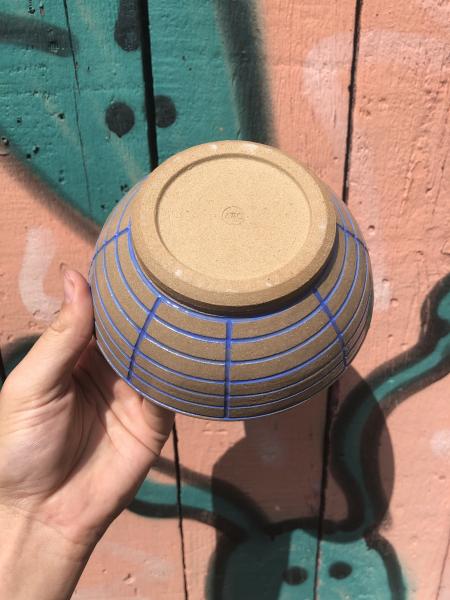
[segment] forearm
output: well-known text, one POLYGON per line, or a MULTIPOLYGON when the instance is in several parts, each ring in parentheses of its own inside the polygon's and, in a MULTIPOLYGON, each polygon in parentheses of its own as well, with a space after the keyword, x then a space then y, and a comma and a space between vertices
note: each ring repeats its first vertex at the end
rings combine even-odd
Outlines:
POLYGON ((49 527, 19 514, 0 509, 0 598, 11 600, 65 600, 70 598, 92 550, 76 546, 49 527))

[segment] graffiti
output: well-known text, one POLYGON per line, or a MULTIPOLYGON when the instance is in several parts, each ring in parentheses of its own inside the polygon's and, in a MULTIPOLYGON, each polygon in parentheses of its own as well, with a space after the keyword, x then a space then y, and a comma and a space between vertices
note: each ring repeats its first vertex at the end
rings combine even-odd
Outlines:
POLYGON ((258 22, 258 13, 255 0, 235 0, 234 2, 215 0, 215 6, 227 54, 227 62, 231 71, 230 78, 234 85, 234 98, 237 108, 240 127, 237 137, 242 139, 269 144, 275 142, 271 117, 270 96, 265 69, 265 63, 262 53, 261 31, 258 22))
POLYGON ((46 6, 44 14, 36 12, 22 16, 25 11, 21 3, 8 2, 9 11, 1 14, 0 23, 2 86, 8 93, 2 93, 1 104, 0 133, 8 142, 8 150, 52 189, 65 202, 89 219, 100 225, 128 188, 148 172, 150 161, 141 53, 129 52, 133 36, 141 38, 142 31, 133 25, 135 2, 117 2, 117 12, 103 9, 101 5, 82 5, 71 3, 59 3, 46 6), (14 51, 19 44, 22 51, 14 51))
POLYGON ((160 95, 155 97, 155 122, 158 127, 164 128, 168 127, 174 123, 176 119, 176 108, 171 98, 167 96, 160 95))
POLYGON ((116 134, 119 138, 128 133, 133 128, 135 121, 134 112, 128 105, 122 102, 115 102, 106 108, 105 119, 106 123, 109 129, 116 134))
MULTIPOLYGON (((378 531, 386 516, 393 484, 393 457, 386 429, 386 419, 398 405, 413 394, 448 374, 450 367, 450 274, 438 282, 426 298, 421 309, 421 330, 419 340, 412 348, 377 368, 364 380, 350 367, 345 376, 355 383, 344 401, 331 430, 331 472, 341 488, 347 504, 347 515, 338 521, 324 520, 323 576, 319 576, 319 592, 327 598, 341 597, 340 583, 361 570, 366 574, 360 591, 354 583, 352 587, 355 599, 373 584, 382 598, 406 599, 406 585, 396 553, 388 541, 378 531), (385 435, 383 459, 379 457, 380 436, 385 435)), ((183 479, 182 491, 183 518, 194 519, 216 528, 220 533, 217 546, 210 565, 207 596, 213 600, 260 598, 287 600, 299 597, 296 588, 315 576, 304 569, 305 556, 315 551, 317 518, 300 518, 271 524, 255 503, 238 489, 220 479, 221 465, 231 453, 232 460, 243 466, 248 455, 249 441, 247 437, 230 450, 215 466, 212 482, 206 477, 182 467, 183 479)), ((173 487, 146 480, 128 510, 147 517, 176 518, 178 510, 173 487), (165 500, 171 493, 171 501, 165 504, 165 500)), ((167 474, 171 467, 169 461, 161 460, 156 468, 167 474)))
POLYGON ((71 46, 70 37, 68 33, 64 28, 56 26, 50 26, 44 23, 24 17, 15 16, 0 12, 0 43, 10 45, 26 47, 30 47, 34 50, 51 54, 58 57, 67 57, 71 56, 71 46))
POLYGON ((139 25, 138 21, 139 15, 138 0, 120 0, 117 18, 114 29, 114 38, 118 45, 124 50, 128 52, 137 50, 140 46, 141 42, 139 30, 139 25))
MULTIPOLYGON (((10 2, 8 13, 0 13, 2 85, 11 92, 1 98, 1 154, 16 156, 30 171, 30 180, 46 182, 53 214, 93 241, 100 225, 117 201, 149 168, 184 147, 213 139, 243 138, 268 143, 276 143, 257 2, 243 0, 200 2, 194 12, 187 4, 169 0, 147 4, 132 0, 116 0, 107 12, 102 7, 64 3, 35 13, 10 2), (201 35, 191 36, 202 22, 201 35)), ((254 499, 224 479, 233 464, 246 465, 254 433, 251 423, 246 424, 245 437, 227 451, 215 465, 212 479, 176 464, 182 485, 146 480, 128 510, 152 518, 198 521, 216 530, 217 544, 209 562, 205 594, 211 600, 247 599, 288 600, 301 597, 341 598, 346 592, 358 599, 373 585, 383 599, 403 600, 407 595, 407 582, 395 550, 382 533, 389 520, 389 506, 394 484, 394 457, 385 421, 399 405, 420 390, 448 374, 450 349, 450 276, 438 281, 422 303, 420 337, 413 347, 373 370, 364 380, 350 367, 345 376, 350 388, 330 426, 329 469, 345 500, 346 513, 339 519, 303 516, 272 523, 254 499), (316 561, 318 532, 320 561, 316 561)), ((339 87, 340 72, 316 67, 320 60, 332 64, 335 51, 343 52, 349 33, 336 33, 313 46, 303 63, 303 86, 319 122, 327 131, 336 117, 342 126, 345 114, 334 101, 323 102, 324 95, 333 98, 339 87)), ((20 283, 27 311, 41 310, 48 320, 56 309, 56 298, 44 290, 44 261, 34 264, 31 250, 26 256, 20 283)), ((36 340, 32 337, 23 337, 2 349, 6 373, 10 371, 36 340)), ((383 44, 395 58, 396 39, 424 47, 425 36, 382 31, 383 44)), ((382 282, 378 296, 381 308, 389 307, 389 282, 382 282)), ((175 465, 162 458, 155 470, 172 475, 175 465)), ((346 165, 347 172, 353 124, 348 122, 346 165)), ((372 180, 376 169, 368 156, 367 179, 372 180)), ((39 236, 30 229, 30 241, 43 247, 39 236)), ((357 65, 353 56, 351 88, 355 83, 357 65)), ((340 153, 339 138, 331 140, 336 155, 340 153)), ((413 53, 400 58, 414 63, 413 53)), ((437 53, 446 44, 436 41, 437 53)), ((375 51, 367 60, 378 61, 375 51)), ((295 419, 287 426, 295 428, 295 419)))

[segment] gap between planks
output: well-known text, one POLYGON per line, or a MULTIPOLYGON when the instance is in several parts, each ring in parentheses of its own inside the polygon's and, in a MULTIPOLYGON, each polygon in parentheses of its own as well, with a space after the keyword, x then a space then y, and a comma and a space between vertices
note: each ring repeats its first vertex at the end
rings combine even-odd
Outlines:
MULTIPOLYGON (((321 558, 321 546, 324 535, 324 522, 326 515, 326 498, 329 476, 328 470, 331 449, 330 444, 332 422, 339 403, 339 382, 335 382, 327 391, 326 413, 323 440, 323 448, 321 488, 319 508, 317 548, 314 577, 314 600, 319 600, 319 574, 321 558)), ((342 195, 343 202, 348 205, 349 189, 349 181, 353 136, 354 111, 356 95, 356 81, 359 53, 361 22, 361 18, 363 6, 363 0, 356 0, 354 22, 351 66, 350 71, 349 94, 347 120, 342 195)))

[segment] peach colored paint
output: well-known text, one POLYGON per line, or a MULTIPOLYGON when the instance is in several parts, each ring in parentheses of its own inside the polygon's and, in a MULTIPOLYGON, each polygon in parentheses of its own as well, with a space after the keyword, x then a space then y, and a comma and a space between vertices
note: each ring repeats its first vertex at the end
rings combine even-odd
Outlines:
POLYGON ((86 273, 94 244, 77 230, 77 224, 69 212, 65 215, 55 210, 54 206, 57 201, 51 192, 12 157, 0 156, 0 178, 2 189, 2 229, 5 233, 0 238, 0 269, 1 283, 0 292, 2 299, 0 306, 0 344, 4 345, 20 338, 40 333, 59 309, 61 298, 60 270, 62 265, 66 264, 86 273))
MULTIPOLYGON (((448 120, 450 67, 446 59, 450 48, 448 19, 436 24, 439 3, 434 3, 434 20, 430 19, 431 6, 424 12, 420 3, 399 1, 388 8, 381 2, 364 4, 357 75, 350 177, 349 205, 365 232, 371 254, 378 300, 375 304, 373 324, 363 347, 353 366, 363 377, 379 365, 409 348, 417 341, 420 325, 420 307, 429 289, 449 271, 449 256, 441 250, 446 247, 450 229, 448 202, 450 187, 450 173, 447 158, 450 136, 448 120)), ((405 571, 411 598, 425 600, 438 597, 439 582, 448 562, 448 535, 450 514, 448 502, 450 469, 447 456, 436 450, 436 441, 449 428, 448 381, 447 377, 409 398, 388 417, 387 425, 394 453, 395 481, 388 517, 381 531, 392 544, 405 571)), ((335 485, 331 484, 327 496, 327 518, 337 517, 343 510, 342 495, 335 485)), ((447 597, 442 587, 440 598, 447 597)))
MULTIPOLYGON (((97 545, 72 598, 83 600, 124 600, 130 598, 142 600, 165 598, 172 600, 184 600, 184 591, 182 569, 182 558, 178 523, 176 519, 150 519, 125 510, 109 528, 101 542, 97 545)), ((158 472, 156 467, 149 476, 152 480, 162 483, 176 485, 174 469, 169 475, 163 475, 158 472)), ((163 450, 162 456, 173 462, 173 439, 171 436, 163 450)))
MULTIPOLYGON (((446 160, 450 140, 449 111, 449 4, 433 0, 363 3, 351 163, 349 205, 361 225, 370 248, 378 290, 373 325, 354 366, 361 376, 414 345, 420 329, 420 305, 433 284, 449 270, 449 233, 450 161, 446 160)), ((278 145, 315 169, 339 194, 342 187, 348 105, 354 2, 298 2, 286 0, 261 0, 260 7, 278 145)), ((448 557, 450 470, 446 433, 450 430, 448 377, 410 397, 390 415, 387 422, 395 463, 395 480, 388 518, 381 530, 393 546, 407 575, 411 598, 417 600, 450 599, 450 562, 448 557)), ((242 423, 210 423, 177 416, 181 465, 208 476, 214 473, 246 491, 272 519, 318 514, 325 402, 323 397, 297 408, 300 423, 294 432, 288 418, 282 415, 254 425, 246 432, 242 423), (280 465, 290 476, 282 494, 264 488, 257 473, 264 470, 276 479, 280 465), (292 474, 293 463, 285 457, 293 452, 302 457, 303 476, 292 474), (236 457, 245 443, 245 460, 236 457)), ((51 193, 11 158, 0 156, 3 234, 0 238, 0 342, 4 344, 42 330, 60 298, 59 268, 62 261, 86 272, 95 234, 89 239, 53 208, 51 193), (39 275, 40 298, 46 298, 46 312, 33 315, 27 248, 30 243, 46 248, 50 259, 39 275)), ((73 598, 88 600, 135 598, 184 599, 180 539, 177 520, 147 519, 125 512, 114 524, 96 550, 73 598)), ((184 519, 187 582, 190 600, 203 600, 208 561, 216 545, 216 533, 210 526, 184 519)), ((326 517, 343 517, 345 508, 339 488, 331 480, 327 492, 326 517)), ((174 459, 169 445, 166 456, 174 459)), ((340 397, 347 387, 344 379, 340 397)))
MULTIPOLYGON (((263 0, 260 4, 260 16, 265 44, 265 57, 270 85, 277 146, 306 163, 340 193, 344 161, 345 127, 348 100, 346 92, 351 58, 351 39, 345 39, 333 52, 327 51, 326 65, 315 73, 315 78, 337 81, 340 87, 333 85, 330 96, 325 96, 324 102, 327 106, 325 118, 315 112, 314 105, 304 84, 304 64, 311 49, 322 39, 341 29, 350 33, 353 22, 353 9, 350 3, 333 2, 325 8, 299 2, 263 0)), ((321 394, 298 408, 285 414, 246 425, 247 432, 242 424, 205 424, 177 416, 181 464, 208 476, 213 475, 231 483, 249 495, 273 522, 296 517, 318 516, 322 463, 322 447, 326 400, 325 394, 321 394), (306 457, 302 464, 302 474, 298 473, 299 457, 306 457), (192 444, 201 437, 205 443, 192 444), (264 481, 273 481, 273 485, 266 486, 264 481), (265 447, 264 441, 270 441, 269 448, 265 447), (268 477, 258 477, 262 471, 268 477), (280 464, 281 456, 287 456, 280 464)), ((186 574, 189 598, 205 600, 205 580, 209 560, 218 539, 209 528, 191 521, 185 521, 183 526, 186 557, 186 574)))
MULTIPOLYGON (((10 157, 0 156, 0 176, 4 235, 0 236, 0 312, 0 342, 3 346, 41 332, 59 309, 61 294, 60 269, 63 264, 73 267, 86 275, 97 233, 91 226, 91 235, 87 238, 86 229, 79 226, 79 217, 60 210, 52 193, 22 166, 10 157)), ((130 598, 144 600, 163 597, 178 600, 184 599, 179 530, 177 521, 173 519, 150 520, 125 511, 115 522, 95 550, 74 595, 81 600, 119 600, 130 598)), ((173 462, 173 442, 170 438, 162 454, 173 462)), ((162 476, 155 471, 151 476, 157 480, 174 484, 174 476, 162 476)))

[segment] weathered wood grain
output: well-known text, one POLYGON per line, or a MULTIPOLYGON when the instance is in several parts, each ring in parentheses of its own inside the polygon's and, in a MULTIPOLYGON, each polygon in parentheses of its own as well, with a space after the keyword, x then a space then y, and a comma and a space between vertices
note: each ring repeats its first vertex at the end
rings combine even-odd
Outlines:
POLYGON ((0 30, 0 75, 1 135, 8 139, 10 150, 43 179, 65 200, 98 223, 102 223, 115 204, 136 181, 149 171, 150 161, 147 134, 147 119, 139 37, 140 33, 139 14, 135 8, 134 27, 138 40, 138 47, 121 47, 113 37, 119 15, 119 0, 94 4, 59 1, 42 3, 19 3, 8 0, 1 5, 0 30))
MULTIPOLYGON (((305 8, 294 2, 216 2, 201 2, 196 7, 157 3, 150 4, 152 59, 156 98, 163 96, 171 100, 176 109, 176 120, 157 128, 158 151, 161 158, 190 145, 210 140, 237 137, 275 143, 315 169, 339 192, 343 181, 348 100, 346 88, 350 79, 352 40, 338 38, 336 44, 315 50, 321 39, 333 36, 337 30, 350 31, 353 23, 353 6, 334 3, 329 16, 322 6, 305 8), (318 107, 322 92, 325 99, 318 107)), ((302 592, 305 598, 313 595, 322 469, 322 449, 326 394, 322 394, 305 405, 284 415, 246 424, 221 424, 176 417, 182 478, 181 495, 187 588, 188 598, 235 598, 286 597, 302 592), (233 535, 240 526, 247 539, 237 546, 233 535), (203 512, 202 526, 192 515, 192 503, 203 512), (224 531, 214 532, 217 518, 225 519, 224 531), (270 539, 272 528, 278 535, 270 539)))
MULTIPOLYGON (((8 368, 19 359, 59 310, 62 295, 60 269, 65 264, 86 274, 100 223, 128 187, 148 171, 150 166, 140 43, 132 43, 136 27, 135 2, 126 3, 117 1, 94 5, 58 2, 2 3, 0 19, 0 128, 0 178, 2 189, 0 196, 3 224, 0 239, 0 342, 5 363, 8 368), (126 103, 134 112, 134 126, 126 131, 132 121, 124 122, 117 102, 126 103), (119 8, 123 12, 129 6, 118 23, 119 8), (114 108, 107 123, 107 109, 114 108)), ((127 511, 120 516, 98 546, 73 597, 116 600, 156 595, 181 600, 184 596, 181 544, 177 518, 152 519, 127 511)), ((169 467, 163 475, 156 469, 151 475, 151 490, 170 489, 165 498, 176 505, 176 482, 172 439, 163 452, 169 467)))
POLYGON ((325 521, 334 523, 338 533, 327 532, 321 542, 318 598, 340 598, 345 593, 357 598, 437 598, 444 564, 447 559, 449 512, 444 499, 449 494, 448 465, 449 413, 444 391, 448 379, 440 379, 448 370, 449 281, 443 277, 450 269, 447 246, 450 228, 448 206, 450 175, 447 158, 450 138, 449 115, 449 32, 448 9, 440 2, 363 2, 360 31, 349 177, 349 204, 362 226, 371 253, 375 283, 375 314, 369 335, 354 364, 355 374, 343 379, 331 433, 325 521), (336 578, 336 567, 331 566, 338 561, 346 564, 337 568, 342 578, 336 578), (366 378, 366 384, 353 388, 360 377, 366 378))

